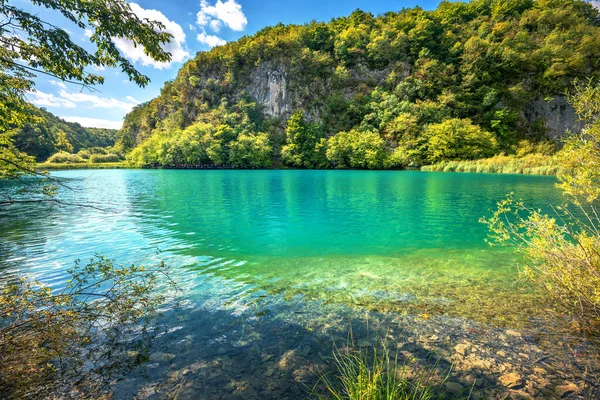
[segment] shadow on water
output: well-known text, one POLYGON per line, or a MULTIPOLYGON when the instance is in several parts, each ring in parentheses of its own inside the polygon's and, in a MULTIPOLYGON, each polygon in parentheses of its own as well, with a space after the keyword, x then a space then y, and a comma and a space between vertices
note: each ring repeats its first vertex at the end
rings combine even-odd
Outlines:
POLYGON ((562 347, 553 345, 529 332, 521 333, 463 319, 442 316, 427 318, 406 314, 370 312, 340 305, 307 300, 301 296, 286 300, 277 295, 266 298, 268 309, 254 304, 241 312, 226 308, 216 309, 190 303, 186 307, 165 313, 162 322, 169 328, 155 340, 149 362, 114 386, 116 398, 235 399, 298 399, 310 397, 312 388, 324 395, 324 386, 317 385, 320 375, 336 373, 331 357, 334 346, 341 349, 349 344, 348 336, 351 329, 354 345, 371 347, 384 341, 391 352, 398 352, 401 362, 412 362, 436 370, 440 377, 451 371, 446 385, 448 398, 452 398, 456 392, 467 392, 473 388, 473 398, 555 398, 562 389, 569 398, 596 398, 600 393, 594 365, 586 365, 583 360, 597 350, 587 344, 565 342, 562 347), (578 390, 568 389, 568 385, 583 378, 587 380, 586 386, 575 386, 578 390), (574 359, 572 352, 579 352, 581 359, 574 359))
MULTIPOLYGON (((290 317, 270 313, 266 315, 249 317, 243 316, 234 317, 225 311, 209 312, 202 308, 195 308, 173 316, 181 324, 156 340, 150 361, 137 372, 118 384, 116 388, 116 398, 130 398, 136 395, 144 398, 211 399, 298 399, 310 397, 316 384, 316 393, 325 394, 323 387, 317 385, 320 375, 333 372, 332 351, 334 345, 341 349, 349 343, 348 333, 351 326, 355 342, 359 347, 378 343, 374 332, 382 332, 386 341, 393 342, 393 347, 398 348, 401 358, 411 359, 430 360, 432 366, 438 358, 434 350, 417 345, 409 346, 395 342, 409 336, 394 321, 362 318, 351 315, 351 311, 328 317, 307 312, 296 312, 290 317)), ((437 366, 441 371, 449 369, 450 364, 442 358, 437 366)))

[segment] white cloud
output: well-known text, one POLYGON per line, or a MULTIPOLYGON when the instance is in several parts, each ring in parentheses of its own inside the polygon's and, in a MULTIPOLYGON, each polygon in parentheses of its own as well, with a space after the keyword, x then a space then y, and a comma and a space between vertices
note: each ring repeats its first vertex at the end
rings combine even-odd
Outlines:
POLYGON ((243 31, 247 24, 247 19, 242 10, 242 6, 234 0, 228 0, 224 2, 220 0, 217 0, 216 5, 211 5, 205 0, 201 0, 200 5, 200 10, 197 14, 197 24, 202 27, 209 25, 214 28, 218 22, 218 26, 219 30, 222 23, 234 31, 243 31))
POLYGON ((170 33, 173 37, 169 43, 163 45, 163 49, 171 54, 171 62, 158 62, 146 55, 142 46, 136 46, 132 41, 121 38, 114 38, 114 41, 118 48, 130 59, 135 62, 139 62, 145 66, 152 66, 158 69, 169 68, 172 63, 178 63, 183 61, 191 55, 185 46, 186 36, 182 27, 174 21, 170 21, 163 13, 157 10, 148 10, 141 7, 135 3, 130 3, 131 9, 139 18, 144 19, 161 22, 165 27, 164 31, 170 33))
POLYGON ((72 108, 75 108, 77 105, 73 102, 67 99, 62 98, 51 94, 39 91, 29 92, 31 102, 37 106, 46 107, 72 108))
POLYGON ((75 122, 85 127, 105 128, 110 129, 119 129, 123 126, 123 121, 117 121, 101 119, 84 117, 69 116, 67 117, 60 117, 64 120, 70 122, 75 122))
POLYGON ((593 0, 589 2, 597 9, 600 10, 600 0, 593 0))
MULTIPOLYGON (((58 85, 61 88, 57 94, 46 93, 39 91, 28 93, 32 103, 38 106, 44 107, 63 108, 74 108, 79 107, 88 108, 115 109, 127 112, 131 111, 140 101, 131 96, 127 96, 125 101, 114 98, 102 97, 95 94, 91 94, 78 92, 70 92, 58 85)), ((57 82, 59 85, 61 82, 57 82)))
POLYGON ((194 25, 190 24, 189 24, 188 28, 190 29, 188 30, 195 31, 196 31, 196 27, 194 25))
POLYGON ((62 89, 67 89, 67 87, 63 82, 52 80, 50 80, 50 83, 53 85, 58 87, 62 89))
POLYGON ((214 35, 209 35, 204 32, 203 33, 199 33, 197 36, 197 40, 201 43, 202 43, 212 48, 212 47, 219 46, 226 44, 226 41, 214 35))
POLYGON ((211 19, 211 17, 204 12, 203 11, 199 11, 197 14, 197 24, 202 27, 210 23, 211 19))
POLYGON ((79 92, 75 93, 64 90, 59 90, 59 96, 63 99, 84 106, 107 109, 120 109, 128 112, 140 102, 130 96, 126 97, 127 101, 122 101, 115 98, 111 98, 101 97, 94 94, 82 93, 79 92))
POLYGON ((222 24, 220 20, 212 20, 210 23, 210 25, 211 29, 215 32, 219 32, 222 24))
POLYGON ((93 35, 93 31, 90 29, 85 29, 84 35, 88 38, 89 38, 93 35))

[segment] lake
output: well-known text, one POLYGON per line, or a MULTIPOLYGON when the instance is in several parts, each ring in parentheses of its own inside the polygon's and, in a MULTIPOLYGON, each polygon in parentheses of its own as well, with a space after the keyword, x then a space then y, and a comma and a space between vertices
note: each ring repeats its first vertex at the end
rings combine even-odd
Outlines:
POLYGON ((62 190, 64 199, 103 208, 59 207, 47 204, 0 209, 0 269, 4 280, 23 273, 54 287, 62 286, 75 259, 86 260, 98 252, 121 263, 142 262, 148 264, 165 260, 182 289, 182 305, 176 308, 166 307, 160 319, 166 329, 155 345, 155 357, 116 386, 117 397, 128 398, 139 393, 213 398, 226 394, 246 398, 301 398, 319 370, 326 369, 333 342, 345 340, 350 327, 365 340, 382 329, 399 347, 419 356, 435 351, 448 362, 455 362, 452 348, 465 339, 494 353, 501 350, 534 356, 540 343, 524 339, 527 332, 537 333, 537 292, 518 279, 517 258, 512 249, 491 247, 486 243, 487 229, 478 219, 490 215, 497 202, 511 192, 532 206, 547 209, 549 204, 560 201, 560 192, 554 188, 555 178, 534 176, 376 171, 102 170, 54 172, 74 191, 62 190), (504 332, 519 332, 518 337, 504 332))

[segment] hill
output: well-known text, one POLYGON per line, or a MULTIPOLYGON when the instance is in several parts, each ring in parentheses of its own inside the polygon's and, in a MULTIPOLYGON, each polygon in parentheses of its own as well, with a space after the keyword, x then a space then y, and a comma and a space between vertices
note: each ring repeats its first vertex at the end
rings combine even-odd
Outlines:
POLYGON ((600 76, 600 16, 590 3, 574 0, 477 0, 469 2, 442 2, 434 12, 413 8, 377 16, 358 10, 347 17, 301 25, 278 25, 200 54, 183 66, 174 81, 165 84, 159 97, 134 109, 127 117, 118 139, 119 147, 131 150, 129 161, 138 166, 225 166, 253 168, 283 165, 306 168, 394 168, 485 157, 501 153, 551 152, 552 144, 568 130, 580 130, 580 122, 564 96, 575 80, 600 76))
POLYGON ((78 152, 83 149, 98 147, 109 147, 114 146, 117 136, 117 130, 98 128, 86 128, 77 123, 68 122, 43 109, 36 109, 43 118, 43 122, 25 125, 22 129, 18 130, 14 138, 15 144, 18 149, 30 155, 35 156, 37 161, 44 161, 52 155, 62 151, 70 153, 78 152))

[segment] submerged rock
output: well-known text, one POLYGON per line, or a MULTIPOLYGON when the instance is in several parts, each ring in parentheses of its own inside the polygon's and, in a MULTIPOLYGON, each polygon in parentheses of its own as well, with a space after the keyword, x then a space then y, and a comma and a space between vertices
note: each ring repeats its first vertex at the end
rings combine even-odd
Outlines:
POLYGON ((522 385, 523 381, 520 375, 516 373, 506 373, 508 374, 501 375, 498 380, 504 386, 510 389, 518 387, 522 385))
POLYGON ((469 344, 465 343, 461 343, 457 345, 454 348, 457 353, 463 356, 466 355, 467 352, 470 346, 469 344))
POLYGON ((463 391, 464 389, 463 385, 459 384, 461 383, 453 382, 447 382, 445 385, 446 391, 449 393, 453 394, 457 394, 463 391))
POLYGON ((578 394, 580 391, 579 387, 575 384, 571 382, 568 382, 563 385, 557 386, 555 390, 556 395, 560 397, 564 397, 565 395, 573 393, 578 394))
POLYGON ((150 361, 159 362, 166 362, 171 361, 177 357, 173 354, 159 352, 157 353, 152 353, 150 357, 150 361))
POLYGON ((509 392, 509 397, 507 397, 511 400, 534 400, 534 397, 528 393, 522 390, 513 390, 509 392))

